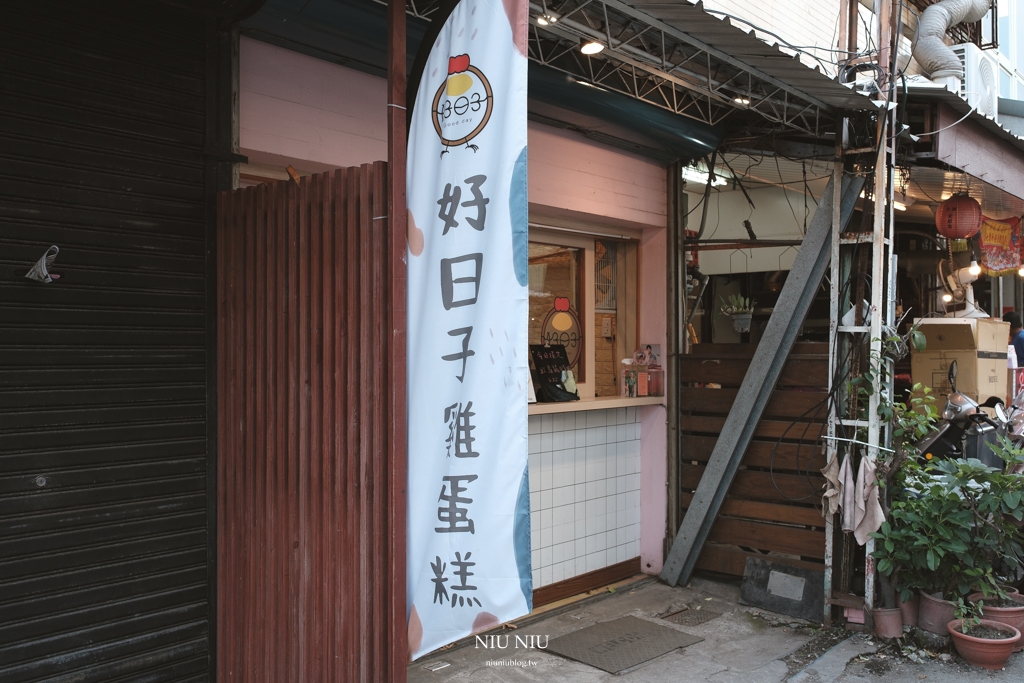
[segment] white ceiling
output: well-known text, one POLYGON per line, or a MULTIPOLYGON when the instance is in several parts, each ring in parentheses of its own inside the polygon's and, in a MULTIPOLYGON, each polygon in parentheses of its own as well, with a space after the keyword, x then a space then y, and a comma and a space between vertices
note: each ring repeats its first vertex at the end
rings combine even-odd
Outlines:
MULTIPOLYGON (((1024 201, 969 174, 928 167, 911 167, 907 173, 897 168, 896 179, 896 191, 905 193, 909 206, 907 211, 897 211, 897 221, 933 223, 935 210, 940 202, 959 192, 966 192, 980 202, 984 215, 993 218, 1005 218, 1024 215, 1024 201)), ((726 153, 723 157, 748 190, 760 187, 776 186, 799 192, 808 192, 815 198, 819 198, 824 191, 830 177, 832 166, 831 161, 818 159, 797 160, 771 156, 756 157, 745 154, 726 153)), ((715 188, 724 192, 739 191, 739 186, 733 182, 715 188)), ((720 162, 716 170, 727 177, 734 175, 720 162)), ((697 186, 688 186, 689 191, 698 192, 697 186)))

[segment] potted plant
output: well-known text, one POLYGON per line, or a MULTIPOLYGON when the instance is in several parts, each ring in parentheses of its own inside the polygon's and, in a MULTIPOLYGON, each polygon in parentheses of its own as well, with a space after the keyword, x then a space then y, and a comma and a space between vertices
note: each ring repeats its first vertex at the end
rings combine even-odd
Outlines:
MULTIPOLYGON (((894 504, 900 505, 892 492, 902 490, 909 466, 913 468, 919 453, 913 445, 930 431, 937 416, 931 389, 920 384, 914 385, 909 401, 897 401, 881 388, 889 383, 891 363, 907 355, 911 346, 923 351, 925 339, 913 325, 905 335, 893 334, 882 340, 880 352, 874 354, 867 371, 850 382, 849 390, 856 393, 865 407, 873 395, 878 394, 878 417, 890 427, 891 449, 881 451, 876 461, 876 475, 880 492, 879 501, 885 520, 891 519, 894 504)), ((913 571, 911 552, 914 537, 907 525, 894 525, 885 521, 878 532, 872 534, 876 541, 875 557, 881 606, 873 610, 876 633, 883 637, 901 637, 903 624, 917 625, 916 603, 912 588, 916 583, 913 571)))
POLYGON ((1017 628, 998 622, 982 618, 983 603, 966 603, 959 597, 954 620, 949 621, 947 627, 957 651, 966 661, 972 665, 987 669, 998 670, 1004 668, 1007 661, 1021 637, 1021 633, 1017 628))
MULTIPOLYGON (((1024 516, 1024 480, 972 459, 931 462, 922 467, 909 466, 903 490, 892 506, 888 528, 883 528, 877 537, 881 545, 877 555, 899 561, 921 589, 920 627, 944 636, 955 609, 955 601, 980 590, 990 595, 997 594, 1000 577, 1016 575, 1022 565, 1024 535, 1016 522, 1024 516)), ((1021 449, 1004 439, 1001 447, 994 450, 1010 461, 1019 459, 1021 449)), ((879 566, 880 573, 889 566, 879 566)))
POLYGON ((730 316, 732 320, 734 330, 738 333, 749 332, 753 308, 757 303, 738 294, 732 294, 726 299, 720 299, 722 303, 719 310, 724 315, 730 316))
MULTIPOLYGON (((1001 590, 994 595, 986 596, 981 592, 971 594, 967 599, 972 603, 977 605, 983 618, 993 621, 997 621, 1020 630, 1024 629, 1024 597, 1019 594, 1007 593, 1001 590)), ((1014 646, 1014 652, 1024 651, 1024 637, 1014 646)))

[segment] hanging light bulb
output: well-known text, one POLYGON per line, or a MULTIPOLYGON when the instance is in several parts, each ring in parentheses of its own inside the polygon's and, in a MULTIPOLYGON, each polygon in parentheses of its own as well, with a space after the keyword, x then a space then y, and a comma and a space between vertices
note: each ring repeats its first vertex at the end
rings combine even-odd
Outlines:
POLYGON ((970 274, 975 276, 980 275, 981 269, 976 260, 972 260, 968 269, 970 274))
POLYGON ((950 294, 948 293, 944 293, 942 297, 943 302, 948 303, 952 302, 953 298, 954 297, 950 294))
POLYGON ((1024 266, 1022 266, 1018 271, 1018 275, 1023 278, 1024 278, 1024 266))

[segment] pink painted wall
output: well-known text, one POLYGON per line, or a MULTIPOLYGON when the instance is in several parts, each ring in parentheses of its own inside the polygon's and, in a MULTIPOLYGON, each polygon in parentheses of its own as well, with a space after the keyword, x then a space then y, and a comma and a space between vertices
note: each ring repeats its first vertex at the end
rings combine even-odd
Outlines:
MULTIPOLYGON (((650 160, 591 141, 580 135, 531 122, 529 129, 529 196, 532 213, 562 216, 573 220, 573 227, 585 227, 587 221, 641 228, 639 302, 639 342, 660 344, 666 350, 667 282, 666 278, 667 218, 667 173, 664 167, 650 160)), ((641 568, 645 573, 659 574, 663 564, 663 543, 667 521, 667 411, 663 405, 641 407, 641 568)))
MULTIPOLYGON (((312 170, 351 166, 386 158, 386 80, 243 37, 240 43, 240 147, 251 163, 283 166, 292 162, 297 168, 312 170)), ((666 350, 666 170, 657 162, 588 140, 581 135, 531 122, 529 126, 529 189, 531 210, 572 218, 574 224, 600 223, 641 229, 639 300, 640 342, 661 344, 666 350)), ((654 574, 661 572, 667 510, 666 411, 663 406, 644 406, 641 413, 641 555, 643 571, 654 574)))
MULTIPOLYGON (((644 573, 659 574, 664 564, 663 541, 666 532, 667 516, 667 413, 664 405, 643 406, 641 413, 641 537, 640 541, 641 567, 644 573)), ((640 299, 639 334, 641 343, 661 343, 663 359, 667 348, 667 259, 667 229, 644 229, 640 247, 640 274, 639 295, 640 299)), ((663 179, 668 174, 662 169, 663 179)))
POLYGON ((277 165, 290 160, 316 162, 314 169, 350 167, 387 158, 386 103, 386 80, 242 36, 240 44, 239 87, 240 143, 241 153, 250 156, 250 162, 277 165))
POLYGON ((578 134, 531 122, 529 126, 529 199, 531 204, 559 210, 593 214, 630 223, 664 228, 666 224, 666 173, 662 166, 648 159, 593 142, 578 134))

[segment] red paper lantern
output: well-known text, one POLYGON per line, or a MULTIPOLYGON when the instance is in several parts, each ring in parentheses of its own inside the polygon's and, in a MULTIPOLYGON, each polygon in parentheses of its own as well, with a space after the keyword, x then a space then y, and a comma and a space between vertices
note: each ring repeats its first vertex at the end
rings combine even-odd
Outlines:
POLYGON ((983 221, 982 212, 979 202, 967 195, 958 195, 948 199, 940 204, 936 213, 936 227, 940 235, 952 239, 967 239, 978 233, 983 221))

